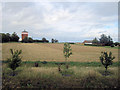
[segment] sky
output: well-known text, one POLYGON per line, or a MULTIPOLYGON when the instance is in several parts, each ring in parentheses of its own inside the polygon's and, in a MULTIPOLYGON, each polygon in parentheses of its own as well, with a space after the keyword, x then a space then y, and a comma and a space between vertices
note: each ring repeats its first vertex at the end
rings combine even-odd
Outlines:
POLYGON ((82 42, 85 40, 93 40, 96 36, 99 40, 101 34, 103 34, 110 35, 113 39, 114 41, 118 41, 118 3, 116 2, 6 2, 2 3, 2 27, 0 27, 4 33, 8 33, 13 34, 11 33, 16 32, 21 39, 21 33, 24 29, 29 32, 29 37, 31 37, 34 39, 41 39, 44 37, 50 41, 51 41, 52 38, 59 40, 59 42, 82 42))

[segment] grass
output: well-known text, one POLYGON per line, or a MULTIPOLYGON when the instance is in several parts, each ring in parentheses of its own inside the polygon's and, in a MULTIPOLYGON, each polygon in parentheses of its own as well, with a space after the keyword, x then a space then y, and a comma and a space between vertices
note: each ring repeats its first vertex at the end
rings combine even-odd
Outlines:
MULTIPOLYGON (((20 50, 20 48, 23 52, 21 56, 22 56, 22 60, 25 61, 49 61, 64 62, 63 48, 64 44, 52 43, 2 43, 2 59, 5 60, 10 57, 10 48, 15 49, 16 49, 20 50)), ((111 51, 115 57, 116 57, 114 61, 118 62, 118 49, 102 47, 97 47, 85 46, 81 46, 73 44, 71 44, 71 48, 72 48, 73 55, 70 56, 69 61, 76 62, 99 62, 99 57, 101 53, 101 51, 111 51)))
POLYGON ((3 82, 2 80, 3 88, 115 88, 119 87, 118 82, 118 66, 120 65, 117 58, 118 56, 118 50, 114 48, 99 47, 81 46, 75 44, 71 44, 73 55, 68 59, 69 63, 69 70, 65 69, 65 65, 61 65, 61 72, 58 71, 58 66, 57 64, 65 61, 63 54, 63 43, 60 44, 56 43, 57 44, 51 43, 2 43, 2 56, 3 58, 2 63, 3 61, 2 70, 3 68, 2 76, 3 82), (12 71, 11 69, 7 67, 7 63, 6 59, 10 57, 10 48, 20 50, 21 48, 23 52, 21 56, 23 61, 20 67, 18 67, 15 71, 15 76, 12 76, 12 71), (107 76, 104 75, 105 68, 104 67, 100 62, 99 57, 101 53, 101 51, 112 51, 113 55, 116 57, 112 66, 109 67, 108 70, 109 75, 107 76), (35 67, 35 62, 39 63, 39 67, 35 67))
POLYGON ((18 88, 20 87, 27 88, 25 87, 30 88, 34 87, 41 88, 106 88, 111 87, 113 88, 118 87, 117 81, 118 79, 118 68, 116 67, 110 67, 109 66, 108 71, 111 72, 108 76, 103 76, 102 73, 103 75, 105 68, 101 66, 102 67, 95 66, 97 67, 81 66, 70 66, 68 70, 64 70, 66 69, 62 68, 62 73, 58 72, 58 70, 57 66, 53 67, 54 66, 48 67, 44 66, 40 67, 35 67, 31 66, 27 67, 26 64, 22 65, 21 67, 17 68, 15 72, 16 72, 16 76, 14 76, 14 77, 10 75, 11 71, 9 68, 8 69, 5 62, 3 65, 3 72, 4 74, 2 78, 3 78, 3 88, 6 87, 10 87, 8 88, 14 87, 18 88))
MULTIPOLYGON (((34 66, 34 63, 38 63, 41 68, 43 66, 48 67, 56 67, 57 65, 58 64, 62 62, 48 62, 45 64, 43 64, 44 60, 43 62, 41 61, 24 61, 23 60, 22 65, 26 64, 28 66, 26 67, 33 66, 34 66)), ((77 66, 82 67, 80 66, 85 66, 88 67, 86 66, 91 67, 89 66, 93 67, 97 67, 98 66, 99 67, 104 66, 99 62, 68 62, 69 64, 69 66, 77 66)), ((118 62, 112 62, 114 63, 110 66, 114 67, 112 66, 116 67, 120 65, 120 63, 118 62)), ((2 61, 2 63, 7 63, 7 61, 2 61)), ((64 62, 63 61, 63 63, 64 63, 64 62)))

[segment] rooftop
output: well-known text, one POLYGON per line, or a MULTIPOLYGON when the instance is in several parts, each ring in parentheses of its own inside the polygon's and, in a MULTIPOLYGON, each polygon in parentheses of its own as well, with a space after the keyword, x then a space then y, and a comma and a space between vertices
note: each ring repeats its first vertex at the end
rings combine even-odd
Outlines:
POLYGON ((82 43, 92 43, 92 40, 86 40, 82 43))
POLYGON ((27 33, 29 33, 25 30, 21 32, 27 33))

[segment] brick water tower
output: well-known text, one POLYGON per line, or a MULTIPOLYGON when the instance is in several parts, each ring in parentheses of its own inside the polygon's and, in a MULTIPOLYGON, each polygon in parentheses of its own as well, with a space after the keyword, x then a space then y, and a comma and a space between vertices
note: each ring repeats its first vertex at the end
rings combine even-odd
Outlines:
POLYGON ((22 40, 26 37, 28 37, 28 32, 24 30, 22 33, 22 40))

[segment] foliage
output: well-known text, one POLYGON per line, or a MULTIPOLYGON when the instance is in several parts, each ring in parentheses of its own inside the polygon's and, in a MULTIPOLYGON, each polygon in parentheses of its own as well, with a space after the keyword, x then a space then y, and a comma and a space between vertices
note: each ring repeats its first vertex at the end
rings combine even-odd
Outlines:
POLYGON ((22 42, 27 43, 28 43, 28 37, 25 37, 22 41, 22 42))
POLYGON ((54 43, 54 39, 52 37, 51 42, 54 43))
POLYGON ((64 46, 64 50, 63 51, 65 59, 66 65, 67 70, 68 69, 67 58, 71 57, 69 56, 72 55, 72 51, 71 47, 69 43, 65 43, 64 46))
POLYGON ((33 39, 30 37, 25 37, 22 41, 22 42, 27 43, 33 43, 33 39))
POLYGON ((96 37, 95 37, 92 42, 94 44, 98 44, 99 42, 96 37))
POLYGON ((13 71, 13 77, 14 75, 14 70, 18 67, 20 66, 21 62, 21 57, 19 56, 22 52, 22 50, 18 51, 20 50, 16 50, 10 49, 10 50, 12 57, 10 58, 8 58, 8 67, 12 69, 13 71))
POLYGON ((18 69, 16 71, 20 72, 17 76, 13 77, 10 77, 9 74, 10 70, 7 68, 5 64, 3 64, 3 71, 4 75, 2 76, 3 80, 2 85, 3 83, 3 88, 21 88, 21 87, 26 88, 30 87, 37 88, 45 88, 43 89, 52 88, 115 88, 119 87, 118 80, 118 67, 112 67, 108 70, 112 73, 111 74, 109 77, 104 77, 100 74, 103 73, 104 73, 103 68, 103 67, 84 67, 74 66, 64 72, 65 70, 63 71, 63 75, 60 74, 62 73, 57 72, 56 69, 58 67, 46 67, 42 66, 41 68, 37 68, 33 67, 33 64, 31 67, 27 67, 26 69, 26 65, 23 65, 18 69))
POLYGON ((103 44, 107 46, 111 46, 113 43, 113 41, 111 37, 109 35, 108 37, 104 34, 102 34, 100 39, 99 39, 101 44, 103 44))
POLYGON ((0 35, 3 36, 1 37, 2 39, 1 38, 2 42, 18 42, 19 38, 17 34, 15 32, 11 35, 8 33, 4 34, 6 33, 1 33, 0 35))
POLYGON ((53 43, 57 43, 59 41, 57 40, 52 38, 51 41, 53 43))
POLYGON ((114 44, 112 44, 111 47, 114 47, 114 44))
POLYGON ((119 42, 115 42, 114 44, 115 46, 119 45, 119 42))
POLYGON ((42 38, 42 42, 47 43, 49 42, 46 38, 42 38))
POLYGON ((11 36, 11 41, 16 42, 18 42, 19 38, 17 34, 14 32, 11 36))
POLYGON ((101 52, 101 56, 99 57, 101 62, 104 66, 106 70, 105 72, 107 72, 107 69, 109 65, 112 65, 113 61, 112 60, 116 58, 113 56, 112 57, 112 52, 109 52, 109 54, 106 52, 101 52))
POLYGON ((33 39, 30 37, 29 36, 28 41, 29 43, 33 43, 33 39))

